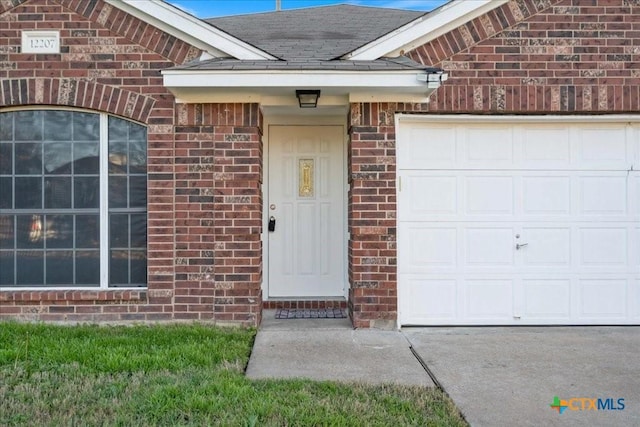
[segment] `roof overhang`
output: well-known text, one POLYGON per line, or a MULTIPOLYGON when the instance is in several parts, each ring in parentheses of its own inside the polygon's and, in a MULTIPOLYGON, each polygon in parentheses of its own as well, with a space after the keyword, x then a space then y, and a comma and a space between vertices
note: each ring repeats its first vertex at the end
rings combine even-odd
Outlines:
POLYGON ((190 44, 202 50, 212 57, 233 57, 238 59, 249 60, 277 59, 271 55, 179 9, 161 0, 105 0, 105 2, 138 18, 173 36, 190 44))
POLYGON ((295 89, 321 89, 320 105, 328 99, 342 99, 348 102, 412 102, 417 103, 428 102, 430 96, 448 76, 439 70, 385 71, 344 71, 308 70, 276 71, 270 70, 248 71, 232 70, 226 71, 196 70, 163 70, 164 86, 174 94, 177 102, 188 103, 217 102, 256 102, 263 103, 283 97, 290 98, 292 103, 297 103, 295 96, 295 89))
POLYGON ((448 3, 384 36, 377 39, 343 56, 342 59, 361 60, 370 60, 385 57, 395 57, 406 53, 462 25, 508 2, 510 0, 453 0, 448 3))

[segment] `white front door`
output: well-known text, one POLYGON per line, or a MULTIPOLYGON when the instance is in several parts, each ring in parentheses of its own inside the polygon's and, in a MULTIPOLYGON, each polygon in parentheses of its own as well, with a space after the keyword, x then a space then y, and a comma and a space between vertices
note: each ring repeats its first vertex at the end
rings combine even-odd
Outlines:
POLYGON ((344 205, 345 195, 344 135, 343 126, 269 126, 269 151, 268 196, 266 202, 268 217, 275 225, 274 231, 266 230, 268 245, 268 296, 273 298, 324 297, 344 297, 345 237, 345 218, 344 205))

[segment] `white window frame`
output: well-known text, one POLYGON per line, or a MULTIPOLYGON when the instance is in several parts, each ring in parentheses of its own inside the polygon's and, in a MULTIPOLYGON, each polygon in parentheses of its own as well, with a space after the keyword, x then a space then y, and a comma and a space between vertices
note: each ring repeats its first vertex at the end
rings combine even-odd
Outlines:
MULTIPOLYGON (((110 231, 108 198, 109 180, 108 165, 109 151, 109 134, 108 130, 109 116, 120 118, 138 124, 147 128, 146 124, 130 119, 92 110, 79 108, 61 107, 55 108, 47 106, 29 106, 17 108, 6 108, 0 109, 0 113, 26 111, 66 111, 95 114, 99 116, 100 124, 99 159, 99 212, 100 228, 99 232, 100 240, 99 254, 100 282, 99 286, 0 286, 0 292, 11 291, 27 291, 31 292, 42 291, 126 291, 135 290, 139 291, 148 289, 148 267, 147 271, 147 282, 146 286, 133 287, 129 286, 109 286, 109 235, 110 231)), ((146 213, 148 219, 148 203, 146 213)), ((148 256, 148 240, 146 251, 148 256)), ((147 227, 147 239, 148 237, 148 225, 147 227)))

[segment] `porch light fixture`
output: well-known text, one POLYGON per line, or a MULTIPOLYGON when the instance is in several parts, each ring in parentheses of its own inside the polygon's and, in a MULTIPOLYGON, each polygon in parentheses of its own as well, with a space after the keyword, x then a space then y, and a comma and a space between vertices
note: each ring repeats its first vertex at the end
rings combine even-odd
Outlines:
POLYGON ((296 96, 298 99, 300 108, 316 108, 317 106, 318 100, 320 96, 320 90, 296 90, 296 96))

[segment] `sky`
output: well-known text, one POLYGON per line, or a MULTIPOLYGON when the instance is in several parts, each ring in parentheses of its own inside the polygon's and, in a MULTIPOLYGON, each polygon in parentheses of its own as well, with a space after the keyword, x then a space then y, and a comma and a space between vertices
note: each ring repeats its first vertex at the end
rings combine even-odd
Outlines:
MULTIPOLYGON (((276 0, 166 0, 176 6, 200 18, 206 18, 262 12, 274 11, 276 7, 276 0)), ((425 11, 429 11, 445 3, 445 0, 280 0, 282 10, 318 6, 323 6, 335 4, 349 4, 365 6, 379 7, 425 11)))

